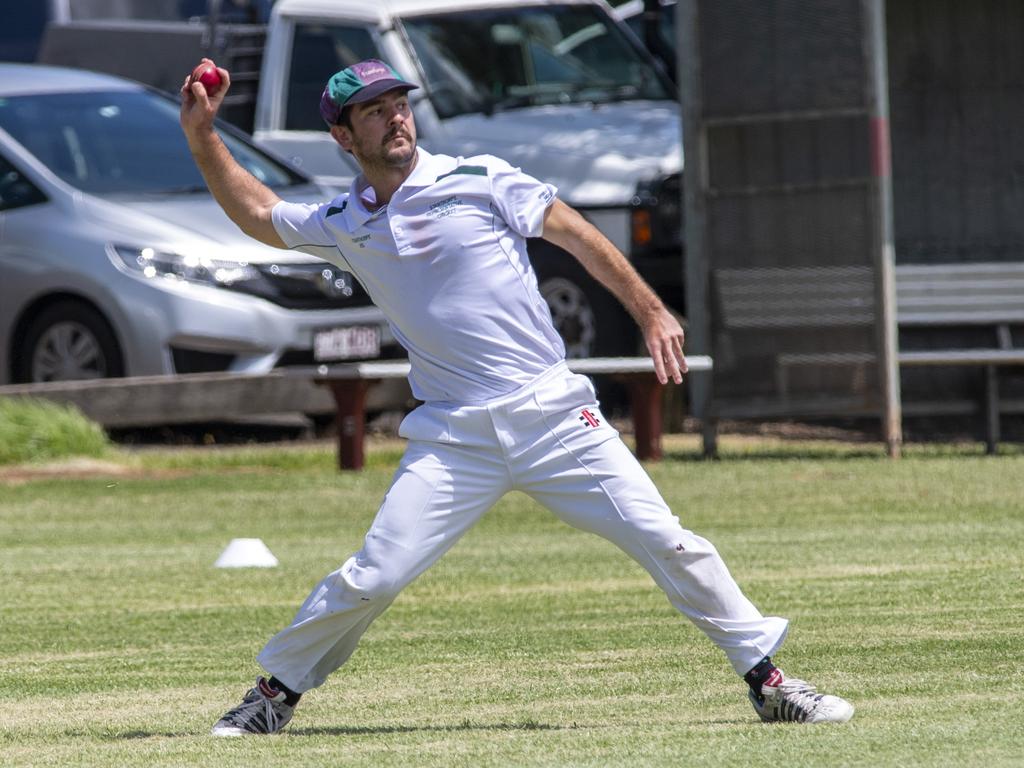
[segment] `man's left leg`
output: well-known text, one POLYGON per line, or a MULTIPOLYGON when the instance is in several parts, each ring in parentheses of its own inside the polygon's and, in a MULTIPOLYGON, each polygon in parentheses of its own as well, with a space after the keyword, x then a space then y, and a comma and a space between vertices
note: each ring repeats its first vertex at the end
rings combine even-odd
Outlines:
POLYGON ((736 672, 749 682, 752 705, 763 720, 848 721, 854 708, 838 697, 820 694, 803 681, 785 677, 769 660, 783 642, 788 626, 786 619, 764 616, 743 594, 714 546, 707 540, 682 527, 666 505, 650 478, 620 439, 589 432, 585 426, 575 431, 579 439, 562 432, 557 439, 540 441, 548 455, 541 460, 537 456, 527 457, 519 465, 529 469, 516 476, 516 485, 574 527, 593 532, 611 540, 645 568, 665 592, 673 606, 690 619, 726 654, 736 672))
POLYGON ((606 537, 643 566, 666 594, 672 605, 701 629, 726 655, 737 673, 743 675, 766 657, 775 653, 785 636, 789 622, 779 617, 765 617, 741 591, 712 542, 682 527, 663 501, 656 488, 625 445, 616 438, 589 449, 581 458, 568 453, 548 462, 544 476, 519 487, 572 526, 606 537))

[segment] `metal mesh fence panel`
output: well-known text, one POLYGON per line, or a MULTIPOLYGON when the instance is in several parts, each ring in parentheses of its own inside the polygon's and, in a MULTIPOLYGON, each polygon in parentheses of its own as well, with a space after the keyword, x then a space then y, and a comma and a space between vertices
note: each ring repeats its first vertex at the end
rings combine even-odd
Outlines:
POLYGON ((1024 3, 1004 0, 976 0, 970 4, 929 0, 888 0, 887 19, 893 147, 895 243, 898 264, 1024 261, 1024 145, 1019 138, 1024 112, 1024 3))
POLYGON ((873 110, 864 3, 858 0, 696 0, 701 87, 698 131, 703 131, 706 169, 703 206, 712 343, 715 359, 713 412, 720 417, 739 416, 877 414, 882 407, 878 357, 876 246, 879 205, 872 148, 873 110))

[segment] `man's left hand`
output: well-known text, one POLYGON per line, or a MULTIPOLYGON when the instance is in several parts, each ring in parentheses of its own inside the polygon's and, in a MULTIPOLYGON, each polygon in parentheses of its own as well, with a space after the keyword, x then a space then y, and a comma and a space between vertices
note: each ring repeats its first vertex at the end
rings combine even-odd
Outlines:
POLYGON ((682 377, 688 369, 683 350, 684 332, 678 321, 665 307, 661 307, 641 326, 646 345, 654 363, 656 376, 660 384, 667 384, 670 378, 676 384, 682 383, 682 377))

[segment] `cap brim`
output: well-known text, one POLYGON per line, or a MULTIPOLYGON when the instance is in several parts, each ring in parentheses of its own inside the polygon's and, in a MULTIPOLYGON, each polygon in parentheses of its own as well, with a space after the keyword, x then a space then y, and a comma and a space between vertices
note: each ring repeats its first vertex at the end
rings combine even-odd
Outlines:
POLYGON ((391 90, 402 90, 406 92, 416 89, 420 87, 406 81, 394 79, 382 79, 374 82, 362 88, 351 96, 343 103, 342 107, 345 107, 370 101, 391 90))

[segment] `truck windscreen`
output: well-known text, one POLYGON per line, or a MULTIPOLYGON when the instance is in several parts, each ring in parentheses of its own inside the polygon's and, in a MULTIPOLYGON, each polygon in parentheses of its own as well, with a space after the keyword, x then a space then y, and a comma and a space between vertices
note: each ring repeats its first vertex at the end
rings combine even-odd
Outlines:
POLYGON ((424 71, 428 91, 441 119, 467 113, 485 113, 540 105, 579 102, 596 103, 642 99, 671 99, 666 83, 647 58, 611 19, 594 7, 582 5, 544 5, 408 17, 401 22, 424 71))

